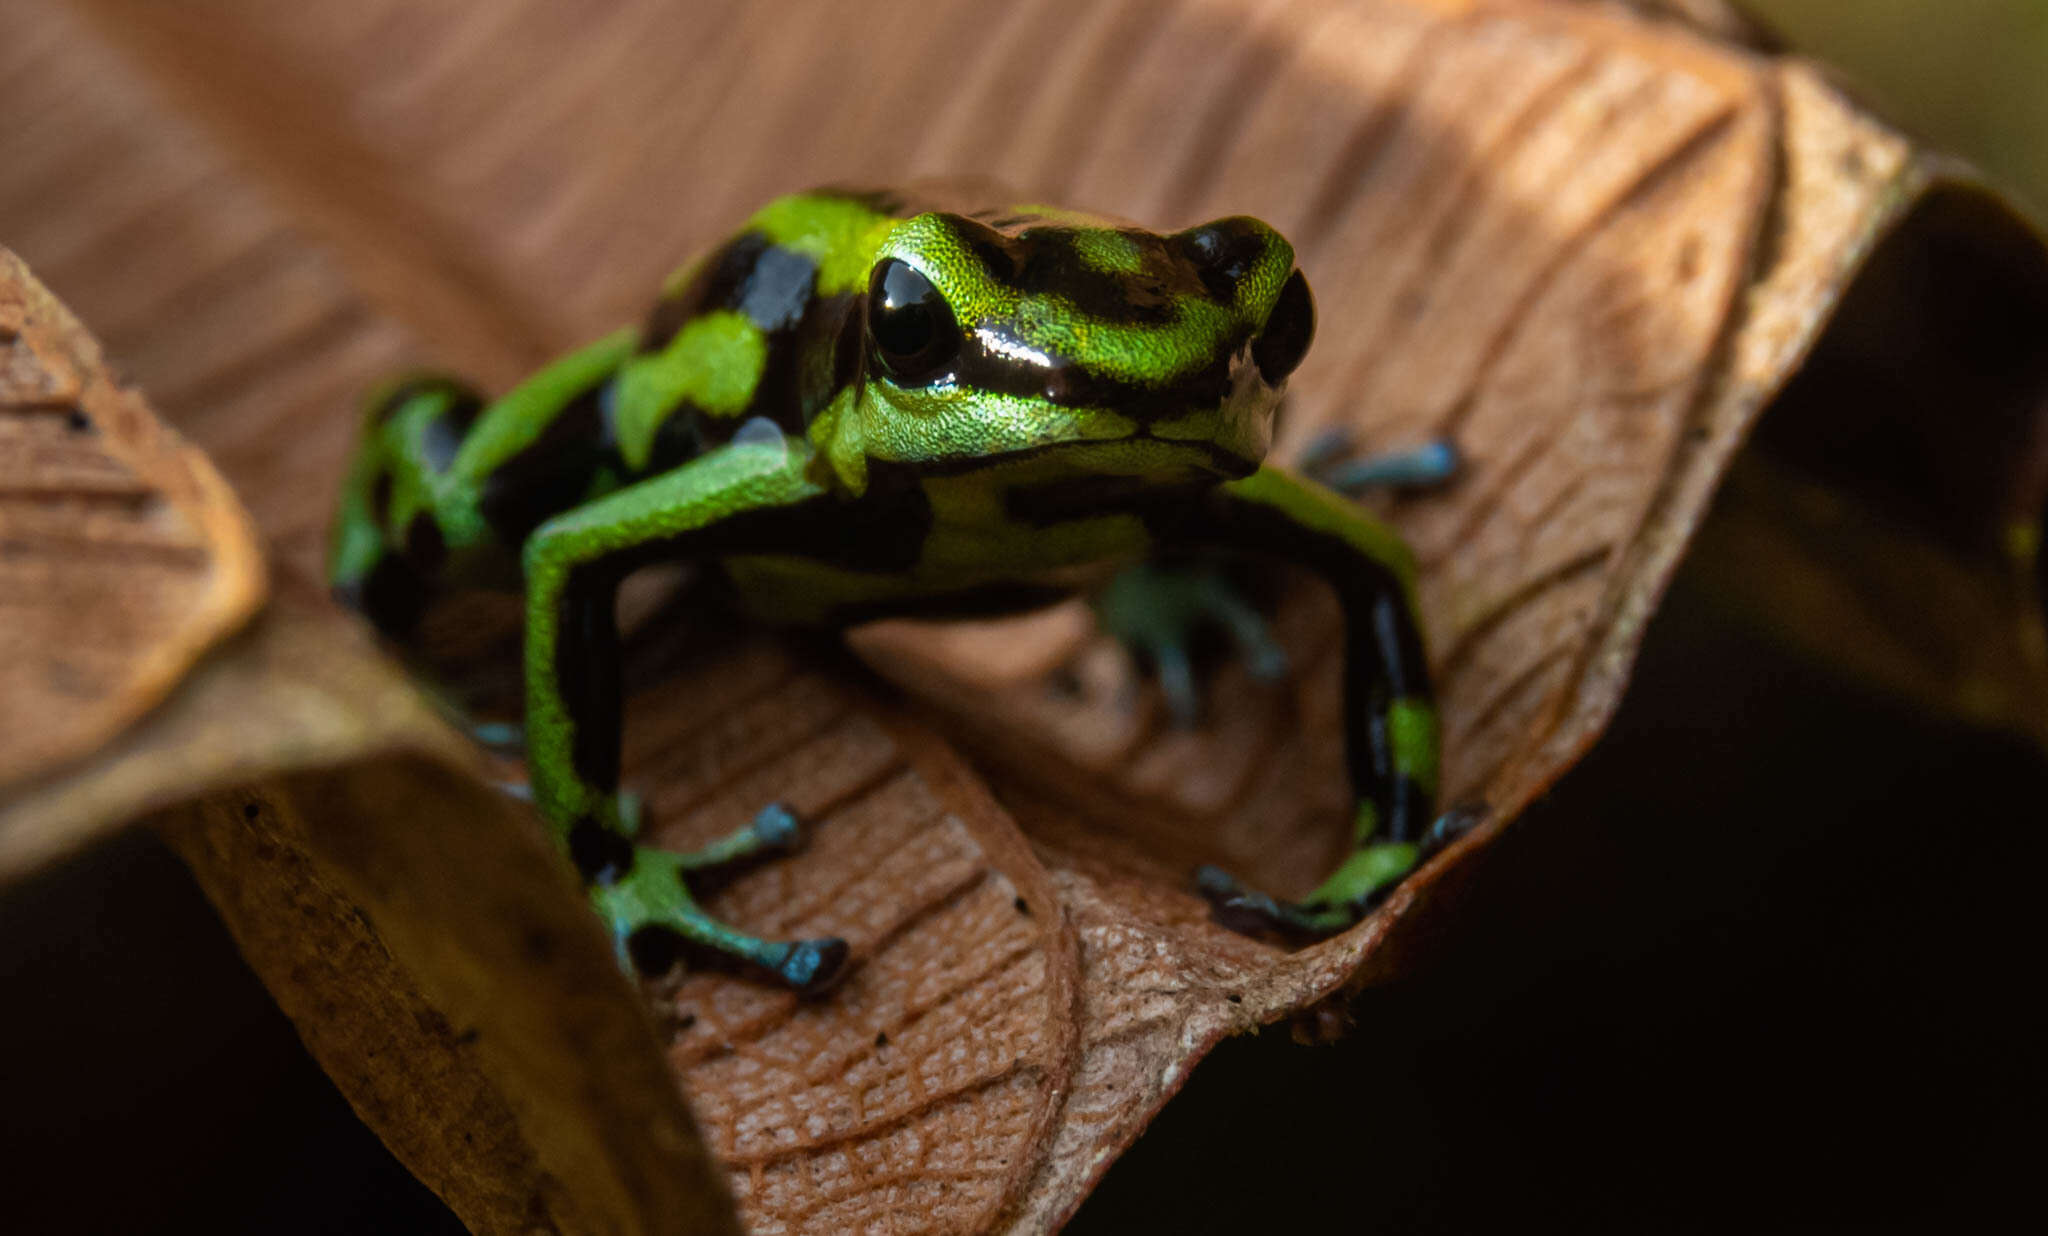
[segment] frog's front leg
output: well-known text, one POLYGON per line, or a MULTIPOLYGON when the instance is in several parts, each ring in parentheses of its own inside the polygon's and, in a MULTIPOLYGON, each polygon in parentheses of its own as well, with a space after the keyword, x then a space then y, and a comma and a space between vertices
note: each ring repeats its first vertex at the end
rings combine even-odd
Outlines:
POLYGON ((536 802, 591 889, 594 904, 609 926, 623 961, 631 936, 645 928, 658 928, 768 971, 799 992, 819 991, 839 977, 848 949, 837 937, 775 942, 749 936, 710 917, 698 906, 686 883, 691 872, 796 843, 796 821, 786 810, 771 807, 739 833, 689 856, 637 844, 638 811, 619 787, 622 694, 620 641, 613 609, 619 583, 635 568, 654 562, 751 552, 801 553, 806 505, 837 502, 804 475, 809 450, 797 441, 729 446, 547 522, 532 535, 523 554, 527 593, 526 665, 529 768, 536 802))
POLYGON ((1193 504, 1182 504, 1150 518, 1155 534, 1163 545, 1218 548, 1280 557, 1310 568, 1327 580, 1337 594, 1345 616, 1344 697, 1347 764, 1354 791, 1353 852, 1320 886, 1292 904, 1243 889, 1232 877, 1210 868, 1201 873, 1200 884, 1226 917, 1246 918, 1301 932, 1327 934, 1349 926, 1419 862, 1438 787, 1438 730, 1421 636, 1413 608, 1413 558, 1398 536, 1336 493, 1266 467, 1250 477, 1225 485, 1193 504))

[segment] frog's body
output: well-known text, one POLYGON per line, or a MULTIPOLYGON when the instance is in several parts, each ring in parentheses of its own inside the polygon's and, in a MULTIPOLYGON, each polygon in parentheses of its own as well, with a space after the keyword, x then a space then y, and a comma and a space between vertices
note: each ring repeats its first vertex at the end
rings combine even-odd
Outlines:
POLYGON ((889 614, 1008 612, 1046 603, 1160 550, 1213 547, 1294 559, 1329 578, 1347 612, 1347 721, 1360 850, 1304 903, 1288 906, 1230 888, 1238 905, 1295 928, 1328 932, 1356 920, 1370 896, 1410 869, 1435 790, 1436 730, 1412 608, 1412 564, 1399 540, 1338 495, 1262 466, 1279 392, 1310 341, 1313 307, 1289 245, 1263 223, 1238 217, 1163 236, 1104 218, 1044 207, 917 199, 960 191, 933 187, 902 193, 819 192, 777 199, 723 246, 674 277, 642 329, 611 335, 556 362, 492 405, 447 378, 412 376, 376 397, 333 538, 332 583, 389 635, 403 641, 433 594, 455 587, 523 589, 527 597, 527 742, 535 799, 589 882, 618 939, 655 925, 766 966, 800 989, 828 982, 845 957, 840 941, 761 942, 705 918, 684 886, 686 871, 794 840, 793 820, 774 809, 722 846, 688 858, 632 844, 636 815, 619 789, 619 641, 611 609, 619 580, 642 564, 683 559, 715 567, 741 609, 769 622, 836 625, 889 614))

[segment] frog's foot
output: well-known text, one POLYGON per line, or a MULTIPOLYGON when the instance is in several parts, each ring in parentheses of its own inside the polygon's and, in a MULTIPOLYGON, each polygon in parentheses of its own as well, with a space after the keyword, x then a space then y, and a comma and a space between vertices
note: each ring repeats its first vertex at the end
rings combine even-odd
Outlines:
POLYGON ((1312 440, 1297 463, 1301 473, 1336 491, 1355 497, 1374 489, 1408 489, 1431 488, 1450 481, 1462 467, 1462 458, 1455 444, 1448 439, 1436 439, 1413 448, 1366 456, 1357 455, 1356 445, 1348 431, 1333 428, 1312 440))
POLYGON ((1349 928, 1375 909, 1397 885, 1430 857, 1472 828, 1483 817, 1484 807, 1462 804, 1439 817, 1417 842, 1389 841, 1361 845, 1316 889, 1298 902, 1285 901, 1246 887, 1220 868, 1205 865, 1196 872, 1197 889, 1211 902, 1216 921, 1245 934, 1272 932, 1293 936, 1324 937, 1349 928))
POLYGON ((1172 717, 1177 726, 1189 729, 1199 721, 1202 706, 1189 651, 1197 633, 1206 623, 1218 626, 1232 638, 1254 679, 1271 682, 1285 675, 1287 656, 1273 637, 1265 619, 1220 569, 1211 565, 1170 565, 1147 561, 1122 570, 1092 601, 1101 627, 1153 666, 1172 717))
POLYGON ((606 833, 594 844, 615 846, 620 852, 614 861, 598 861, 590 893, 593 905, 609 927, 621 966, 630 976, 636 972, 631 941, 642 931, 659 930, 771 974, 800 994, 815 994, 828 988, 842 976, 849 952, 846 942, 836 937, 774 942, 746 934, 704 913, 689 889, 688 876, 760 855, 794 849, 801 833, 797 818, 779 803, 763 809, 749 825, 689 855, 631 843, 606 833))
POLYGON ((498 754, 517 757, 525 754, 526 742, 524 727, 518 723, 503 721, 481 721, 469 720, 465 726, 466 735, 474 742, 498 754))

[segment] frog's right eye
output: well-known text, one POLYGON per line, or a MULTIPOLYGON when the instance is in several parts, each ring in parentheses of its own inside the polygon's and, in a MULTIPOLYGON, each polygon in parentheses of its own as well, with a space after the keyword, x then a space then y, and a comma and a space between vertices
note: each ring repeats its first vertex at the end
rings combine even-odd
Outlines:
POLYGON ((891 257, 878 264, 871 275, 868 293, 868 325, 876 356, 895 383, 905 386, 928 384, 939 377, 958 350, 960 339, 957 323, 943 297, 924 275, 903 261, 891 257))

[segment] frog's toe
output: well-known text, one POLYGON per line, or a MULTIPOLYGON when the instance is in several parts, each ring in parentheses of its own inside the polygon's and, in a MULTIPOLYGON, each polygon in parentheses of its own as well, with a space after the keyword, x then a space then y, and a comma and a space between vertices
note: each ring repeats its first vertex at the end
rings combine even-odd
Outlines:
POLYGON ((1284 901, 1245 886, 1220 868, 1205 865, 1196 872, 1197 890, 1210 901, 1214 920, 1227 928, 1248 935, 1277 934, 1290 937, 1320 937, 1334 933, 1355 922, 1359 915, 1345 912, 1344 908, 1284 901))
POLYGON ((1484 818, 1489 807, 1483 801, 1461 802, 1449 808, 1434 821, 1419 839, 1417 864, 1427 860, 1473 830, 1484 818))
POLYGON ((849 944, 839 937, 820 937, 787 943, 780 946, 784 951, 782 959, 774 968, 779 978, 799 994, 812 995, 829 989, 844 975, 850 952, 849 944))
POLYGON ((1202 710, 1201 699, 1188 653, 1185 647, 1177 641, 1158 645, 1149 649, 1157 680, 1169 714, 1176 729, 1193 729, 1199 724, 1202 710))
POLYGON ((496 753, 515 756, 523 754, 526 747, 525 727, 517 723, 504 721, 470 721, 467 725, 467 732, 472 741, 496 753))
POLYGON ((1354 496, 1376 489, 1410 489, 1434 487, 1450 481, 1462 467, 1462 457, 1454 441, 1441 437, 1411 448, 1366 456, 1358 455, 1349 431, 1338 429, 1322 433, 1305 448, 1298 466, 1303 474, 1339 492, 1354 496))
POLYGON ((786 852, 796 849, 802 841, 802 822, 788 805, 777 802, 762 808, 747 825, 726 836, 682 857, 682 868, 687 871, 701 871, 728 865, 771 852, 786 852))
POLYGON ((761 846, 779 850, 794 849, 801 841, 801 822, 793 810, 786 805, 778 802, 762 808, 746 829, 761 846))
POLYGON ((760 811, 747 826, 689 855, 637 844, 602 867, 590 890, 591 901, 610 930, 622 968, 631 976, 665 952, 652 937, 656 933, 768 973, 800 994, 820 993, 836 983, 846 970, 850 949, 845 941, 833 936, 787 941, 767 940, 743 932, 705 913, 688 885, 691 875, 767 852, 789 850, 802 839, 798 816, 785 806, 776 803, 760 811))

